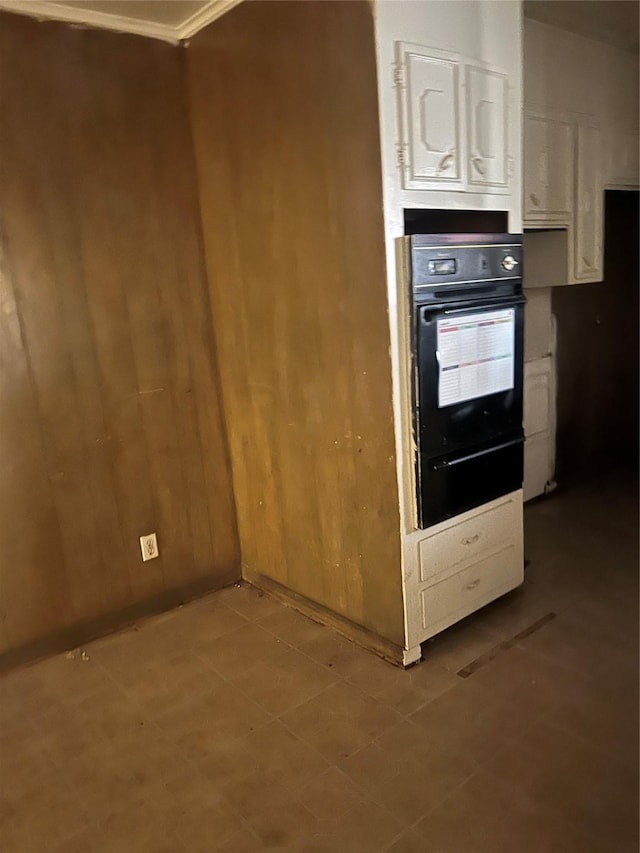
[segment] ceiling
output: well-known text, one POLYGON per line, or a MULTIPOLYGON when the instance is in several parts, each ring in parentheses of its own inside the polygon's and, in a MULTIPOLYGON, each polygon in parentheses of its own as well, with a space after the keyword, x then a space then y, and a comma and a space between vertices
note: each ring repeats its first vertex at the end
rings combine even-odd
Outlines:
POLYGON ((635 0, 524 0, 524 16, 597 40, 605 42, 630 51, 638 52, 640 22, 639 17, 639 3, 635 0))
POLYGON ((176 43, 191 36, 237 4, 242 0, 0 0, 0 9, 45 19, 51 19, 149 36, 176 43))
MULTIPOLYGON (((140 34, 175 42, 190 38, 200 29, 237 4, 242 0, 0 0, 0 8, 44 19, 52 19, 140 34)), ((524 0, 524 13, 527 17, 632 51, 638 51, 639 7, 637 0, 524 0)))

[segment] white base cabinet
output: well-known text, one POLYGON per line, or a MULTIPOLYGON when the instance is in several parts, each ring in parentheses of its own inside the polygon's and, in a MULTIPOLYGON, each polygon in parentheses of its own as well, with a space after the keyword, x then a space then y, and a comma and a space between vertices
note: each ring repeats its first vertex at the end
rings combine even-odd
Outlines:
POLYGON ((411 590, 410 611, 420 616, 410 622, 412 646, 421 643, 488 603, 523 583, 523 554, 522 491, 517 491, 420 532, 421 538, 416 543, 417 570, 411 590))
POLYGON ((524 429, 525 435, 524 458, 524 502, 545 493, 552 480, 555 464, 555 381, 553 357, 547 356, 524 364, 524 429))

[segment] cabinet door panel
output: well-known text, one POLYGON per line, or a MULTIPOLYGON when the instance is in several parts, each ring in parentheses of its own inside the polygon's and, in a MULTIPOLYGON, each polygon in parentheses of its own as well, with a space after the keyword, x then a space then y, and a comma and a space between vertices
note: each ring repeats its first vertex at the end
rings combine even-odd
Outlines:
POLYGON ((602 245, 603 199, 601 172, 601 156, 602 150, 600 130, 595 126, 580 124, 576 127, 576 143, 577 153, 573 260, 574 264, 573 276, 575 281, 600 281, 602 277, 602 245))
POLYGON ((404 45, 400 47, 403 83, 400 89, 400 105, 402 116, 403 184, 406 189, 421 189, 454 187, 461 182, 460 126, 459 103, 459 64, 454 58, 432 55, 425 49, 404 45))
POLYGON ((470 188, 476 188, 480 191, 506 191, 509 178, 508 170, 507 127, 508 86, 506 76, 494 70, 473 66, 467 66, 466 81, 467 95, 468 149, 468 181, 470 188))
POLYGON ((549 479, 549 445, 553 438, 548 432, 534 434, 526 439, 524 451, 524 471, 523 498, 526 502, 545 493, 549 479))
POLYGON ((538 222, 568 222, 572 207, 572 183, 571 178, 573 166, 572 126, 570 122, 553 118, 537 113, 526 112, 524 118, 524 219, 538 222))
POLYGON ((524 497, 525 501, 544 493, 547 483, 553 478, 552 461, 553 454, 552 449, 555 438, 555 409, 553 373, 555 364, 550 356, 524 364, 524 412, 523 423, 525 435, 524 458, 524 497))
POLYGON ((551 365, 551 359, 547 357, 525 365, 524 374, 524 403, 523 422, 525 437, 550 430, 551 418, 551 383, 550 379, 551 365))
POLYGON ((638 132, 618 127, 610 128, 607 140, 607 184, 614 186, 636 186, 640 183, 638 147, 639 143, 638 132))

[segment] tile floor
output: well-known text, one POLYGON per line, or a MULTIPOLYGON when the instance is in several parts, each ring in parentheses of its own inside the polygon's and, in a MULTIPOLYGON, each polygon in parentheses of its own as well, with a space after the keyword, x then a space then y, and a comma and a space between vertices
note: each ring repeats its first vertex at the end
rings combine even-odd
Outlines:
POLYGON ((424 645, 426 661, 407 673, 397 670, 250 587, 233 587, 79 650, 12 673, 0 680, 0 850, 4 853, 194 853, 272 849, 316 853, 634 853, 638 848, 638 571, 635 485, 626 481, 588 486, 557 495, 526 508, 528 571, 524 587, 424 645), (466 678, 457 674, 475 660, 483 663, 466 678))

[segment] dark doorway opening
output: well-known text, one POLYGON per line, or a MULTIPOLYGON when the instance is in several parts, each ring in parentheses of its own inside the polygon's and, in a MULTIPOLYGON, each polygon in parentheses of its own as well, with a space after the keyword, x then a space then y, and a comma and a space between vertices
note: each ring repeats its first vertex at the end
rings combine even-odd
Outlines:
POLYGON ((612 465, 625 467, 637 472, 639 435, 639 256, 639 213, 640 193, 633 191, 606 191, 605 199, 604 281, 600 283, 553 288, 553 310, 557 320, 557 478, 559 482, 588 476, 612 465))

